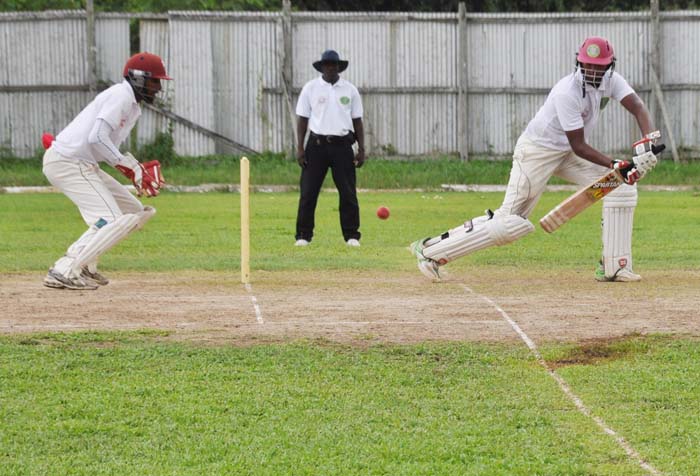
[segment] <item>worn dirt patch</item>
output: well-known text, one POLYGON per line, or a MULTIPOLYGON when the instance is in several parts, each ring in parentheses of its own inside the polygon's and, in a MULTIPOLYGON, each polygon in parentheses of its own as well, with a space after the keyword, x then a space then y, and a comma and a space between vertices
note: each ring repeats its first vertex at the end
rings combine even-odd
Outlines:
POLYGON ((445 282, 433 285, 416 273, 391 273, 348 271, 253 272, 252 295, 238 281, 238 273, 187 272, 147 274, 111 273, 112 283, 96 291, 65 291, 42 287, 43 274, 0 274, 0 333, 11 334, 53 331, 161 329, 172 331, 171 339, 242 345, 303 339, 320 339, 357 345, 442 341, 515 342, 520 339, 483 295, 496 302, 535 342, 607 339, 632 334, 667 333, 700 336, 700 292, 700 271, 646 272, 642 283, 596 283, 588 273, 483 269, 452 273, 445 282), (255 296, 261 314, 257 317, 251 297, 255 296))

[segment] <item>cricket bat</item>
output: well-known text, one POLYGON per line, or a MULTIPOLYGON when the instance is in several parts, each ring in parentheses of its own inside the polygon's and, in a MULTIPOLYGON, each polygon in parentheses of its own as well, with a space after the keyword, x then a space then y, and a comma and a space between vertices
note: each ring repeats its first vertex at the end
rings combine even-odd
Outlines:
MULTIPOLYGON (((550 234, 573 218, 617 188, 624 183, 623 177, 619 171, 615 170, 611 171, 581 190, 577 192, 563 201, 543 217, 539 222, 542 228, 550 234)), ((663 150, 664 146, 653 147, 655 156, 663 150)))

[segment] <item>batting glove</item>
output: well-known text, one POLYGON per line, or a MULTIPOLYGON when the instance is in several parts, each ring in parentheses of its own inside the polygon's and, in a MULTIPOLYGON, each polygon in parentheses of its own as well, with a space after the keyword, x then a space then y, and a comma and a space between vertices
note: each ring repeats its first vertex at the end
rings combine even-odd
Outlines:
POLYGON ((639 172, 634 163, 626 160, 613 160, 610 164, 611 168, 618 171, 622 177, 625 183, 629 185, 634 185, 641 177, 639 172))
POLYGON ((647 172, 654 168, 658 162, 657 155, 661 153, 665 147, 663 144, 657 146, 656 142, 660 137, 660 133, 656 131, 646 135, 645 137, 633 144, 634 156, 632 160, 640 174, 640 178, 645 176, 647 172))

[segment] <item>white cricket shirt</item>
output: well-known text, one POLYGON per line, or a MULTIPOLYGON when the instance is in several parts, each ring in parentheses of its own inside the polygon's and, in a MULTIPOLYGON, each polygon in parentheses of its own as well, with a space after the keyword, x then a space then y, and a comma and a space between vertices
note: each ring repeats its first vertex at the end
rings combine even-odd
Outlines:
POLYGON ((572 150, 565 132, 583 128, 586 142, 589 140, 589 136, 597 122, 601 110, 610 98, 620 101, 630 94, 635 92, 621 75, 615 72, 611 76, 606 74, 599 88, 586 84, 586 93, 584 98, 582 92, 582 76, 579 70, 561 79, 551 90, 544 104, 530 122, 525 131, 525 135, 538 145, 562 151, 572 150))
POLYGON ((57 136, 52 146, 61 156, 96 163, 104 160, 92 152, 88 139, 89 135, 97 120, 102 119, 112 127, 112 131, 109 136, 115 146, 119 146, 128 136, 141 114, 141 109, 137 102, 132 88, 126 80, 121 83, 116 84, 97 95, 94 100, 83 109, 57 136))
POLYGON ((363 112, 362 102, 357 88, 349 82, 341 78, 334 84, 324 81, 322 76, 306 83, 301 92, 297 103, 296 114, 309 119, 309 129, 316 134, 327 135, 343 136, 354 130, 352 119, 362 118, 363 112))

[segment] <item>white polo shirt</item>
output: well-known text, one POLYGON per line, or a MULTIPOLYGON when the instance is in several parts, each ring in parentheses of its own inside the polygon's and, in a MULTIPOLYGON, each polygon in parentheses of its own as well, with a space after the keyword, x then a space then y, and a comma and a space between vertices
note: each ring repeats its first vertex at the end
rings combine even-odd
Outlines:
POLYGON ((333 84, 324 81, 322 76, 306 83, 301 92, 297 103, 296 114, 309 119, 309 129, 316 134, 325 135, 343 136, 354 130, 352 119, 362 118, 363 112, 362 102, 357 88, 349 82, 341 78, 333 84))
POLYGON ((126 80, 121 83, 116 84, 102 92, 75 117, 71 123, 58 134, 51 147, 62 156, 93 163, 104 160, 94 154, 88 141, 89 135, 97 120, 102 119, 112 127, 110 138, 115 146, 119 146, 128 136, 141 114, 141 109, 137 102, 132 88, 126 80))
POLYGON ((583 128, 586 143, 598 120, 601 110, 607 103, 611 97, 618 101, 635 92, 621 75, 615 72, 611 75, 606 75, 598 89, 586 83, 586 93, 584 98, 582 92, 582 76, 579 70, 561 79, 551 90, 544 104, 530 122, 525 131, 525 135, 534 142, 545 147, 563 151, 572 150, 565 132, 583 128))

